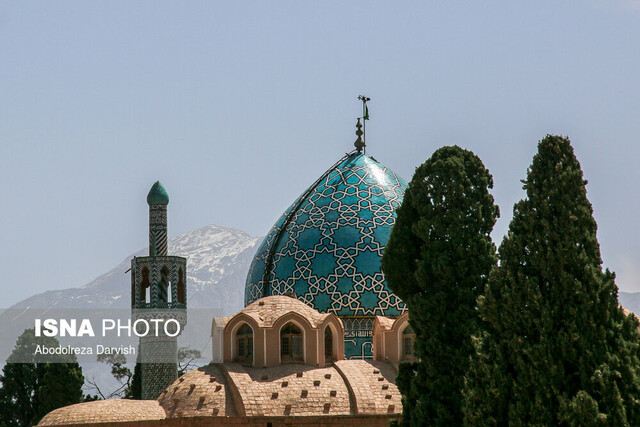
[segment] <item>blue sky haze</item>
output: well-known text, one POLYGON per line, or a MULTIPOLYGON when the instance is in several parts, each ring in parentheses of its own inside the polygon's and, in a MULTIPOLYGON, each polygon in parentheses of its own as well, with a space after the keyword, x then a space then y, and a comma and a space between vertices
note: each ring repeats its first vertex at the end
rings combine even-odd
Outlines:
POLYGON ((327 168, 353 147, 355 118, 362 112, 356 96, 363 93, 371 97, 367 137, 369 153, 409 181, 415 168, 440 146, 456 144, 476 152, 495 177, 494 195, 503 213, 493 234, 497 244, 507 229, 514 203, 525 195, 520 185, 540 140, 548 133, 570 136, 588 182, 588 195, 594 207, 605 264, 618 273, 618 285, 624 291, 640 291, 638 228, 640 105, 640 1, 342 2, 338 1, 218 2, 101 1, 97 2, 1 2, 0 19, 0 306, 5 307, 41 291, 83 285, 147 244, 146 192, 159 179, 170 193, 169 234, 173 236, 212 223, 263 236, 286 207, 327 168))

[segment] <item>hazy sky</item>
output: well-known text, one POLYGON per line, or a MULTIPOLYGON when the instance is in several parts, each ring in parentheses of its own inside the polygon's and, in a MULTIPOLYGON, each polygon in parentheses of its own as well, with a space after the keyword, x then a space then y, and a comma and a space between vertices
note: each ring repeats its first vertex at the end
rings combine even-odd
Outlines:
POLYGON ((286 207, 327 168, 353 147, 355 118, 362 112, 356 95, 363 93, 371 97, 367 137, 369 153, 406 179, 439 146, 457 144, 478 153, 495 178, 494 195, 502 213, 493 235, 498 244, 510 221, 513 204, 524 196, 521 185, 539 140, 549 133, 570 136, 588 183, 588 195, 594 207, 604 264, 617 272, 621 290, 640 291, 638 211, 640 111, 640 1, 386 2, 305 1, 99 2, 0 2, 0 308, 45 290, 81 286, 147 245, 147 191, 158 178, 170 192, 169 231, 170 237, 213 223, 263 236, 286 207))

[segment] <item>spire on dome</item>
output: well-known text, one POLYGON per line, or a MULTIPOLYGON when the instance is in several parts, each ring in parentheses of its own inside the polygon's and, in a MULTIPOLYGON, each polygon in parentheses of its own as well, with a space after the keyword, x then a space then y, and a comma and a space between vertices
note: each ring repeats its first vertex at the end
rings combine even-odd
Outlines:
POLYGON ((356 133, 357 137, 356 142, 355 140, 354 145, 358 152, 360 152, 364 149, 365 145, 365 143, 362 137, 363 134, 362 127, 361 119, 359 118, 358 117, 356 126, 357 128, 356 133))
POLYGON ((354 144, 358 152, 364 151, 366 154, 366 121, 369 120, 369 113, 367 103, 372 99, 364 95, 359 95, 358 98, 362 102, 363 108, 363 114, 361 118, 358 118, 357 129, 356 133, 358 136, 358 138, 354 144), (361 124, 360 119, 364 120, 364 124, 361 124))

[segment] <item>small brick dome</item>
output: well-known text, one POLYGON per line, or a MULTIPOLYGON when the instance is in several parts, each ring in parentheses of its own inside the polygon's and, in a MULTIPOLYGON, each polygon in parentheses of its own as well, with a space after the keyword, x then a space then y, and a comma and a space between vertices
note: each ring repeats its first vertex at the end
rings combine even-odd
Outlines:
POLYGON ((114 422, 125 422, 149 420, 158 420, 166 418, 165 411, 157 401, 147 400, 110 399, 81 403, 59 408, 48 413, 40 422, 37 426, 48 426, 114 422))

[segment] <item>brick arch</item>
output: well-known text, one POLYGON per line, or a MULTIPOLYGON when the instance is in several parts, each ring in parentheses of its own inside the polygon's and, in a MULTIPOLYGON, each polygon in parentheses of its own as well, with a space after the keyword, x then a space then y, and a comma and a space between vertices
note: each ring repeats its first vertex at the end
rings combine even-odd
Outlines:
POLYGON ((405 312, 394 321, 391 332, 397 342, 397 349, 398 361, 402 360, 402 349, 403 339, 402 335, 404 331, 409 325, 409 313, 405 312))
POLYGON ((272 327, 279 331, 289 320, 294 320, 301 324, 299 325, 303 331, 309 333, 314 327, 307 318, 298 313, 293 311, 289 311, 282 315, 274 322, 272 327))
POLYGON ((334 360, 340 360, 344 359, 344 328, 341 320, 336 316, 330 313, 324 320, 319 327, 321 338, 318 342, 322 342, 321 348, 318 349, 319 355, 324 356, 324 337, 325 329, 329 327, 333 335, 332 339, 333 343, 332 355, 334 360))
POLYGON ((301 330, 302 336, 303 363, 307 363, 311 352, 316 353, 318 352, 317 345, 312 338, 314 334, 313 328, 308 320, 299 314, 294 312, 288 312, 280 317, 273 325, 273 330, 277 332, 277 337, 278 359, 279 363, 282 363, 281 356, 281 342, 280 337, 281 331, 287 324, 291 323, 297 326, 301 330))
POLYGON ((261 327, 254 318, 244 313, 240 312, 234 316, 225 324, 224 329, 225 334, 230 333, 234 333, 239 327, 241 323, 247 323, 253 329, 255 334, 257 329, 261 328, 261 327))
MULTIPOLYGON (((251 353, 251 366, 255 365, 255 350, 256 344, 255 340, 256 334, 256 330, 249 323, 244 321, 240 321, 231 331, 231 338, 232 347, 231 351, 233 359, 232 360, 242 362, 238 359, 240 358, 239 350, 238 337, 239 333, 244 326, 248 326, 251 331, 251 341, 252 341, 250 349, 251 353)), ((247 351, 249 351, 249 346, 247 346, 247 351)))
POLYGON ((405 312, 397 318, 395 320, 392 327, 392 332, 397 334, 401 334, 401 333, 408 325, 409 317, 409 313, 405 312))
POLYGON ((235 345, 235 337, 237 332, 242 325, 247 324, 251 327, 253 334, 253 366, 258 366, 262 354, 259 343, 262 343, 263 329, 253 317, 241 312, 233 316, 225 325, 223 334, 224 336, 224 346, 223 353, 225 362, 233 362, 236 351, 235 345))

